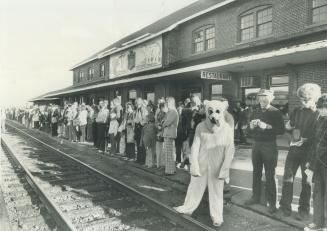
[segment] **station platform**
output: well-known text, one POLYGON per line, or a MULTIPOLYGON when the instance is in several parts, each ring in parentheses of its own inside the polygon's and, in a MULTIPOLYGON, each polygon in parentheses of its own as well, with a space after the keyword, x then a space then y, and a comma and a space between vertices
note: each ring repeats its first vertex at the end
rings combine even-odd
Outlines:
MULTIPOLYGON (((180 205, 183 203, 190 177, 189 173, 179 168, 175 175, 168 176, 164 174, 164 169, 148 168, 137 163, 125 160, 122 156, 112 156, 100 154, 89 144, 72 143, 64 139, 53 137, 40 131, 32 129, 28 129, 16 122, 9 123, 16 126, 57 149, 73 156, 87 163, 101 171, 123 180, 126 184, 130 185, 156 199, 172 207, 180 205)), ((248 207, 244 206, 244 202, 251 197, 252 174, 251 151, 251 147, 240 146, 236 146, 236 151, 231 170, 231 190, 224 196, 227 202, 224 208, 224 217, 225 221, 223 227, 228 228, 225 230, 236 230, 238 226, 242 230, 296 230, 303 229, 311 220, 304 222, 295 220, 295 212, 292 216, 285 219, 279 220, 274 216, 267 213, 265 206, 259 205, 248 207)), ((206 193, 202 202, 199 207, 192 216, 200 221, 209 225, 211 224, 206 193)), ((283 168, 287 153, 286 148, 280 148, 277 171, 278 182, 281 182, 281 178, 283 174, 283 168)), ((295 185, 295 194, 299 195, 300 185, 295 185)), ((295 181, 300 182, 299 175, 295 181)), ((294 202, 297 203, 296 196, 294 202)))

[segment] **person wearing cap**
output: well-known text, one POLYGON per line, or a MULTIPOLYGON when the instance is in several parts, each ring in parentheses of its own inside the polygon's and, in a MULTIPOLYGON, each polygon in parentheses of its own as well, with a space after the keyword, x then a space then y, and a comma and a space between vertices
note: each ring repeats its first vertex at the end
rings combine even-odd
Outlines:
POLYGON ((319 115, 318 111, 316 109, 316 102, 321 95, 321 89, 317 84, 307 83, 297 89, 297 95, 301 102, 301 106, 295 108, 290 115, 290 119, 286 124, 286 130, 291 134, 291 141, 289 151, 286 159, 283 179, 282 194, 280 202, 280 207, 277 215, 281 217, 287 217, 291 215, 292 210, 291 206, 293 195, 293 185, 296 173, 299 167, 301 168, 302 182, 302 188, 299 201, 298 214, 296 218, 299 220, 305 220, 309 218, 311 190, 311 186, 308 183, 306 174, 304 173, 309 151, 311 148, 313 143, 314 125, 319 115))
POLYGON ((275 180, 275 169, 277 165, 278 152, 276 142, 276 136, 284 134, 285 130, 284 122, 282 114, 279 110, 271 105, 271 103, 274 98, 273 91, 265 89, 260 89, 257 96, 260 107, 256 108, 250 118, 250 129, 254 139, 254 143, 252 149, 253 178, 252 193, 252 197, 244 203, 247 205, 251 205, 259 203, 261 193, 261 185, 262 171, 264 166, 266 181, 266 190, 267 200, 269 204, 268 211, 270 213, 274 213, 277 211, 276 206, 276 198, 277 190, 275 180))

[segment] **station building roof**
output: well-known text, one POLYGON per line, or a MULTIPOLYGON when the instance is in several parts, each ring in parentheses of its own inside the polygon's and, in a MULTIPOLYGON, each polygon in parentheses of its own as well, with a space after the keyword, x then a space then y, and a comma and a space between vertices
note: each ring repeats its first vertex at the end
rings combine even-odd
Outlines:
POLYGON ((199 0, 167 16, 162 18, 147 26, 117 41, 105 48, 77 64, 72 67, 71 70, 83 65, 94 60, 98 59, 120 51, 158 36, 164 33, 173 29, 180 24, 190 20, 201 15, 229 4, 237 0, 199 0))

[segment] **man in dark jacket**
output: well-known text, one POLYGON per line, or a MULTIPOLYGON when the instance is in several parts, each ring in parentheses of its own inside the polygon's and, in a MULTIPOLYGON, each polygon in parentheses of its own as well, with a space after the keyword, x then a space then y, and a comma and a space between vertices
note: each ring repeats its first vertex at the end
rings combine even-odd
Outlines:
POLYGON ((274 98, 272 90, 261 89, 257 95, 260 106, 253 113, 250 120, 250 128, 253 134, 254 142, 252 152, 253 176, 253 192, 252 198, 245 202, 246 205, 250 205, 259 203, 261 193, 261 185, 262 171, 264 166, 266 179, 266 194, 269 205, 268 212, 273 213, 277 212, 276 205, 276 196, 277 192, 275 180, 275 169, 277 165, 278 152, 276 142, 276 136, 283 134, 285 129, 282 113, 270 104, 274 98))
POLYGON ((319 117, 314 130, 315 131, 314 138, 312 149, 310 153, 310 161, 307 165, 308 169, 304 172, 308 175, 309 180, 307 180, 311 183, 313 174, 314 189, 313 192, 313 223, 309 224, 310 225, 303 230, 308 231, 327 230, 327 221, 326 217, 327 213, 327 153, 327 94, 323 94, 319 99, 317 103, 317 108, 319 112, 319 117))

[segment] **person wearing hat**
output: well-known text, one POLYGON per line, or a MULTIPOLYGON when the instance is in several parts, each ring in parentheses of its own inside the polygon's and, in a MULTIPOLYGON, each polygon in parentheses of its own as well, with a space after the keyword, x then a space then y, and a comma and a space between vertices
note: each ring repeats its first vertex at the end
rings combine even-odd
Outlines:
POLYGON ((244 203, 247 205, 251 205, 259 203, 261 193, 261 185, 262 171, 264 166, 266 181, 266 190, 267 200, 269 204, 268 211, 270 213, 274 213, 277 211, 276 206, 276 196, 277 192, 275 180, 275 170, 277 163, 278 152, 276 142, 276 136, 284 134, 285 128, 282 113, 276 108, 271 105, 271 103, 274 98, 273 91, 265 89, 260 89, 257 95, 257 98, 260 106, 256 108, 250 118, 250 128, 254 141, 252 149, 253 178, 252 193, 252 197, 244 203))
POLYGON ((295 108, 290 115, 290 119, 286 124, 286 130, 291 134, 291 141, 289 151, 286 159, 283 179, 282 194, 280 202, 280 207, 277 215, 281 217, 287 217, 291 215, 292 210, 291 206, 293 195, 293 185, 296 173, 299 167, 301 168, 302 182, 302 188, 299 201, 298 214, 296 218, 299 220, 305 220, 309 218, 311 190, 311 186, 307 181, 307 176, 304 171, 306 162, 313 143, 314 129, 314 125, 319 115, 318 111, 316 109, 316 102, 321 94, 320 88, 317 84, 307 83, 297 89, 297 95, 301 102, 301 106, 295 108))

